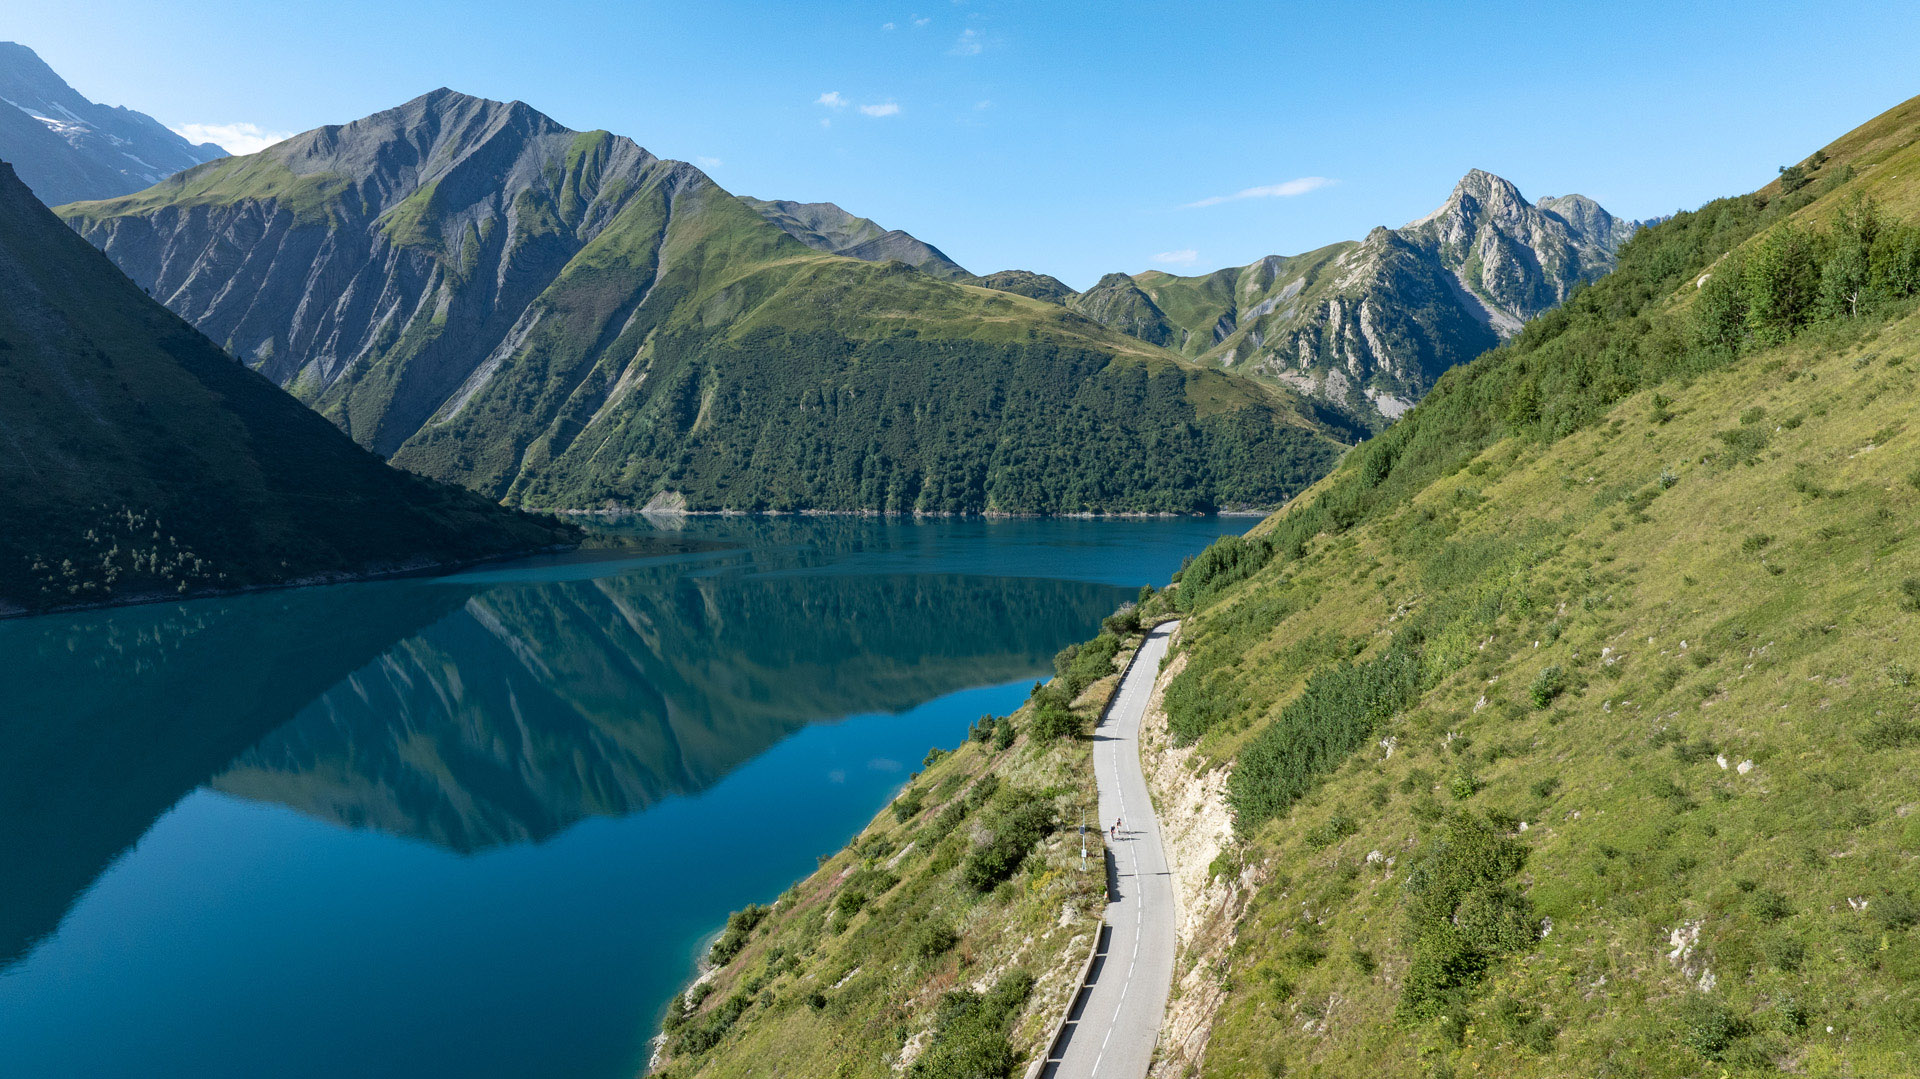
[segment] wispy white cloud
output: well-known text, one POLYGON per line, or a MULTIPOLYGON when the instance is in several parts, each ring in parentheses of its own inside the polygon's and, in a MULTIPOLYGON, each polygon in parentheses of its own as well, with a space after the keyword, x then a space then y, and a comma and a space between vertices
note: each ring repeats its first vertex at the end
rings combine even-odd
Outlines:
POLYGON ((884 31, 892 31, 896 29, 896 24, 890 21, 883 24, 882 29, 884 31))
POLYGON ((859 111, 869 117, 885 117, 899 114, 901 110, 898 104, 890 102, 885 103, 864 105, 859 106, 859 111))
POLYGON ((916 28, 921 28, 925 27, 931 23, 931 17, 926 17, 917 16, 911 21, 916 28))
POLYGON ((980 111, 986 110, 992 107, 992 100, 980 100, 974 104, 974 109, 980 111))
POLYGON ((823 93, 814 100, 815 104, 837 109, 844 108, 851 103, 837 91, 829 91, 823 93))
POLYGON ((832 126, 832 122, 830 118, 822 118, 819 125, 823 128, 829 128, 832 126))
POLYGON ((711 169, 719 167, 723 165, 723 161, 715 157, 705 156, 696 156, 694 159, 695 163, 704 169, 711 169))
POLYGON ((264 129, 256 124, 242 122, 225 124, 184 124, 172 129, 192 143, 213 142, 235 155, 249 155, 290 137, 296 133, 264 129))
POLYGON ((1309 176, 1294 179, 1275 184, 1246 188, 1232 194, 1209 197, 1187 204, 1182 208, 1193 208, 1210 206, 1228 202, 1256 198, 1281 198, 1294 197, 1312 192, 1335 183, 1332 179, 1316 176, 1309 176))
POLYGON ((984 49, 984 41, 982 35, 977 30, 969 28, 962 32, 949 52, 950 55, 961 56, 979 55, 984 49))
POLYGON ((1158 253, 1152 256, 1153 261, 1165 264, 1190 265, 1197 261, 1199 254, 1195 249, 1182 249, 1158 253))

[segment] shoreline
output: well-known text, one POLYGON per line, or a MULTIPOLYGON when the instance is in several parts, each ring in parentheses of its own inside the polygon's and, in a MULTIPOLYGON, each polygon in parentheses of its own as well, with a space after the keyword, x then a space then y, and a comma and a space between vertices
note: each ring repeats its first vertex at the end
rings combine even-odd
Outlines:
POLYGON ((729 509, 703 510, 622 507, 618 508, 584 509, 519 507, 527 512, 549 514, 557 516, 614 518, 639 516, 652 518, 713 517, 848 517, 900 519, 1066 520, 1168 519, 1226 517, 1263 519, 1277 510, 1271 509, 1245 508, 1222 509, 1209 512, 1148 511, 1043 513, 927 511, 835 510, 825 509, 783 510, 751 510, 729 509))
POLYGON ((98 610, 210 599, 274 591, 416 577, 433 577, 482 565, 578 549, 578 542, 533 547, 481 557, 446 561, 411 561, 383 568, 359 571, 330 571, 282 581, 230 587, 195 589, 185 593, 148 592, 112 597, 92 602, 68 604, 42 609, 20 608, 0 600, 0 621, 25 619, 98 610))

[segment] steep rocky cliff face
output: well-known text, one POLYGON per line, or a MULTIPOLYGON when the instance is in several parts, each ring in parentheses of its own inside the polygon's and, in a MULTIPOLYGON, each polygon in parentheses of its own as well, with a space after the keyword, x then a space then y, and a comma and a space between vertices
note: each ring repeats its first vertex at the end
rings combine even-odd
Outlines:
POLYGON ((443 89, 354 123, 316 129, 254 155, 203 165, 129 197, 62 207, 68 222, 177 313, 394 463, 516 504, 566 508, 668 504, 694 509, 874 509, 937 512, 1171 510, 1279 502, 1320 473, 1353 433, 1320 420, 1291 392, 1191 363, 1048 302, 946 282, 966 273, 932 248, 825 204, 767 203, 733 197, 690 164, 659 159, 624 137, 570 130, 523 104, 486 101, 443 89))
POLYGON ((251 365, 292 390, 375 451, 391 456, 442 407, 456 413, 496 371, 501 358, 549 316, 603 322, 633 298, 607 296, 592 310, 528 310, 565 267, 632 204, 657 227, 639 240, 638 261, 656 265, 666 223, 677 208, 727 197, 690 165, 661 161, 624 138, 569 131, 524 105, 492 102, 440 90, 353 124, 316 129, 252 157, 230 159, 187 173, 131 198, 64 208, 70 222, 162 301, 251 365))
POLYGON ((1076 302, 1076 309, 1116 329, 1178 349, 1190 357, 1279 382, 1329 402, 1375 427, 1395 418, 1420 398, 1440 374, 1516 333, 1525 321, 1561 302, 1574 288, 1607 272, 1637 224, 1614 217, 1590 199, 1575 194, 1528 203, 1510 182, 1474 169, 1433 213, 1398 229, 1376 228, 1362 241, 1338 244, 1299 256, 1277 256, 1195 278, 1155 272, 1110 276, 1076 302), (1144 317, 1148 306, 1163 317, 1144 317))
POLYGON ((0 42, 0 158, 12 163, 18 175, 41 201, 50 206, 75 200, 109 198, 139 190, 183 169, 226 155, 222 148, 211 143, 193 144, 143 113, 94 103, 75 91, 30 48, 11 42, 0 42))

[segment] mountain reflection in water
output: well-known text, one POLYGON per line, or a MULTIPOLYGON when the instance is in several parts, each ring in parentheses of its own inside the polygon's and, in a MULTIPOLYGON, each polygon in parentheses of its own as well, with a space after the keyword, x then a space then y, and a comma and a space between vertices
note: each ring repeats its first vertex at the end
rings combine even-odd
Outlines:
POLYGON ((1112 609, 1124 593, 1106 586, 1034 579, 945 576, 828 577, 688 576, 676 566, 560 585, 496 588, 392 647, 235 759, 211 784, 225 793, 285 804, 315 817, 420 838, 464 853, 506 842, 546 839, 584 817, 634 813, 666 797, 700 791, 800 726, 854 714, 898 711, 967 686, 1010 681, 1041 669, 1059 645, 1112 609))
POLYGON ((620 559, 603 550, 551 563, 550 579, 489 584, 490 571, 449 580, 380 582, 0 623, 0 648, 10 672, 0 690, 0 965, 21 958, 111 861, 178 800, 201 784, 242 798, 283 804, 322 820, 424 840, 459 852, 550 837, 585 817, 634 813, 667 797, 700 791, 801 726, 855 714, 899 711, 958 689, 1028 676, 1127 595, 1113 586, 1050 579, 942 574, 813 574, 808 566, 864 551, 870 522, 732 524, 751 547, 715 554, 712 547, 650 536, 620 559))

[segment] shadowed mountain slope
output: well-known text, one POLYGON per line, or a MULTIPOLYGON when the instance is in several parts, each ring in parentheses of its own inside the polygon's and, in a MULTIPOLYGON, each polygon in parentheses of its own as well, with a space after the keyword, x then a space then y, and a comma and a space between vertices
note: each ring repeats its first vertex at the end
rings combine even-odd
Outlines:
POLYGON ((0 613, 430 567, 570 541, 568 528, 493 506, 468 492, 392 469, 148 298, 114 266, 70 231, 0 162, 0 506, 0 613))

